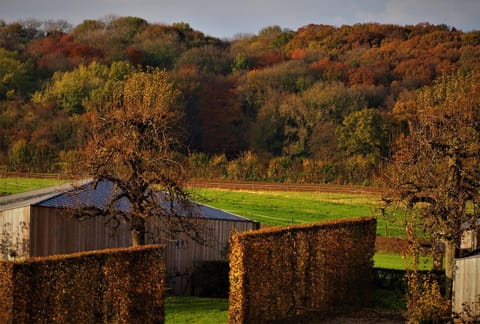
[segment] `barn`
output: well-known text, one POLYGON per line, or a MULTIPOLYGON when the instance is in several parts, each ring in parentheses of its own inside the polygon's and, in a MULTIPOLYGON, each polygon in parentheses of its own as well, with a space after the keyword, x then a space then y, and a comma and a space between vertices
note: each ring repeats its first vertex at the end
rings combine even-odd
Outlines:
MULTIPOLYGON (((14 259, 76 252, 130 246, 131 242, 130 233, 125 223, 116 228, 106 224, 104 217, 95 217, 80 221, 68 215, 68 210, 83 205, 91 205, 102 207, 112 193, 113 184, 105 181, 94 186, 89 182, 84 182, 80 185, 71 183, 9 196, 0 197, 0 258, 5 259, 14 259)), ((195 224, 207 235, 205 242, 198 243, 182 232, 174 233, 167 238, 159 235, 157 217, 152 217, 147 220, 148 243, 167 243, 166 255, 168 286, 177 294, 185 294, 189 286, 189 278, 195 264, 201 261, 215 261, 227 259, 228 243, 232 231, 246 231, 256 229, 260 226, 257 222, 201 204, 194 203, 195 224)), ((125 208, 124 203, 120 202, 120 208, 125 208)))

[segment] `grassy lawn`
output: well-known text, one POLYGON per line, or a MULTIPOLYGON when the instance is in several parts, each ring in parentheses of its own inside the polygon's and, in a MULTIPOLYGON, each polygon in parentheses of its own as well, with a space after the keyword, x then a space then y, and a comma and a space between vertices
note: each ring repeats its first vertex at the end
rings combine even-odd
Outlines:
MULTIPOLYGON (((217 189, 194 189, 193 193, 196 200, 211 206, 257 221, 266 226, 276 226, 325 221, 334 219, 376 216, 380 213, 376 210, 380 203, 380 198, 353 194, 339 194, 316 192, 288 192, 236 191, 217 189)), ((377 221, 377 235, 388 236, 404 236, 404 228, 391 226, 386 219, 379 217, 377 221)))
POLYGON ((24 178, 0 178, 0 195, 6 195, 18 193, 47 187, 60 184, 66 182, 66 180, 52 179, 24 178))
POLYGON ((166 319, 166 324, 187 323, 192 324, 199 323, 227 323, 228 317, 228 300, 226 299, 191 297, 171 297, 167 297, 165 301, 166 319))
MULTIPOLYGON (((166 324, 209 324, 211 323, 220 324, 228 322, 228 299, 221 299, 194 297, 167 297, 165 300, 166 324)), ((396 310, 405 310, 405 306, 404 295, 398 292, 381 289, 376 289, 373 293, 374 308, 396 310)))
MULTIPOLYGON (((413 258, 409 257, 406 258, 399 254, 391 253, 375 253, 373 260, 374 260, 374 267, 389 269, 405 270, 408 264, 411 269, 412 259, 413 258)), ((420 270, 431 270, 433 266, 433 262, 432 258, 428 257, 420 257, 418 268, 420 270)))
MULTIPOLYGON (((270 226, 277 226, 324 221, 335 219, 368 216, 379 216, 376 209, 380 202, 378 198, 360 195, 338 194, 315 192, 263 192, 235 191, 219 189, 196 189, 193 193, 198 201, 223 210, 258 221, 263 225, 270 226)), ((374 258, 375 267, 390 269, 405 269, 409 260, 399 254, 391 253, 375 253, 374 258)), ((394 227, 385 219, 377 217, 377 235, 384 236, 405 236, 404 228, 394 227)), ((424 257, 420 259, 419 270, 430 270, 432 266, 432 259, 424 257)))

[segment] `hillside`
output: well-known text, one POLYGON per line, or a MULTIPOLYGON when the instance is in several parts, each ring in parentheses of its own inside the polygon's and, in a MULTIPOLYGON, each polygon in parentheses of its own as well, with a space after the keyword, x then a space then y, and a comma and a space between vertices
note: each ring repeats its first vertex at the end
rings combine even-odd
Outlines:
POLYGON ((406 122, 419 89, 439 81, 444 74, 474 74, 480 72, 480 30, 466 33, 449 26, 424 23, 406 26, 371 23, 348 26, 308 25, 293 31, 274 26, 264 28, 255 35, 246 35, 232 40, 220 40, 193 29, 185 22, 171 25, 153 24, 137 17, 119 17, 109 20, 87 20, 76 26, 35 21, 0 23, 0 170, 42 172, 68 172, 74 168, 82 149, 89 124, 90 113, 109 99, 127 76, 137 69, 165 69, 181 94, 185 148, 178 158, 193 177, 251 180, 265 179, 286 182, 376 184, 381 182, 379 175, 385 160, 394 150, 394 144, 406 131, 406 122))

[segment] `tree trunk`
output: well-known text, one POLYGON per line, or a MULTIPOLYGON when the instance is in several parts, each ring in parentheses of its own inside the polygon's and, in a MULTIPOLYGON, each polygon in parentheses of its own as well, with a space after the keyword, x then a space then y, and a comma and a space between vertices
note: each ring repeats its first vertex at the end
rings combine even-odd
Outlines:
POLYGON ((145 244, 145 236, 146 228, 145 221, 144 219, 140 217, 136 217, 132 216, 131 223, 131 234, 132 246, 146 245, 145 244))
POLYGON ((452 299, 453 281, 454 261, 455 257, 456 247, 455 242, 451 241, 445 241, 445 277, 446 275, 445 282, 445 297, 449 299, 452 299))

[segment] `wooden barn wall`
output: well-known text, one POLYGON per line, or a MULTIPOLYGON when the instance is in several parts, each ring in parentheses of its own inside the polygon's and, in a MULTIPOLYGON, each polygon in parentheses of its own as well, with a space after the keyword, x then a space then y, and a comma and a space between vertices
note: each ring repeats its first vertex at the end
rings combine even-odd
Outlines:
POLYGON ((115 231, 111 227, 105 226, 105 218, 97 217, 82 221, 77 220, 71 217, 64 211, 52 208, 40 207, 32 207, 31 214, 31 252, 30 256, 43 256, 55 254, 65 254, 74 252, 96 250, 108 248, 127 247, 131 245, 131 242, 127 227, 123 225, 115 231))
POLYGON ((14 209, 2 211, 0 213, 0 259, 4 260, 26 257, 29 255, 29 229, 30 207, 20 207, 14 209))
POLYGON ((179 234, 173 239, 165 239, 160 242, 167 245, 166 252, 167 280, 168 287, 172 289, 175 294, 187 294, 190 287, 190 275, 196 262, 203 261, 211 261, 228 260, 229 241, 232 231, 247 231, 256 229, 257 225, 253 222, 244 222, 223 220, 207 219, 197 219, 197 225, 204 236, 205 240, 205 244, 201 244, 193 240, 185 234, 179 234))
MULTIPOLYGON (((55 254, 66 254, 74 252, 95 250, 119 247, 126 247, 131 245, 130 233, 126 225, 122 224, 116 232, 110 227, 104 225, 105 218, 98 217, 83 221, 79 221, 70 217, 63 211, 52 208, 40 207, 32 207, 30 227, 31 236, 30 245, 30 256, 43 256, 55 254)), ((185 294, 189 288, 189 279, 195 263, 199 261, 227 260, 228 244, 232 231, 246 231, 256 229, 256 223, 223 220, 205 219, 196 219, 196 223, 203 235, 206 244, 199 244, 183 233, 178 234, 174 237, 166 238, 159 228, 163 224, 156 218, 150 218, 147 223, 147 229, 149 233, 147 243, 161 243, 167 245, 166 252, 167 277, 170 288, 177 294, 185 294)))
POLYGON ((454 286, 453 301, 453 312, 461 314, 467 322, 471 319, 464 317, 468 315, 465 311, 465 304, 469 307, 472 316, 480 317, 480 256, 474 256, 455 260, 454 286))

